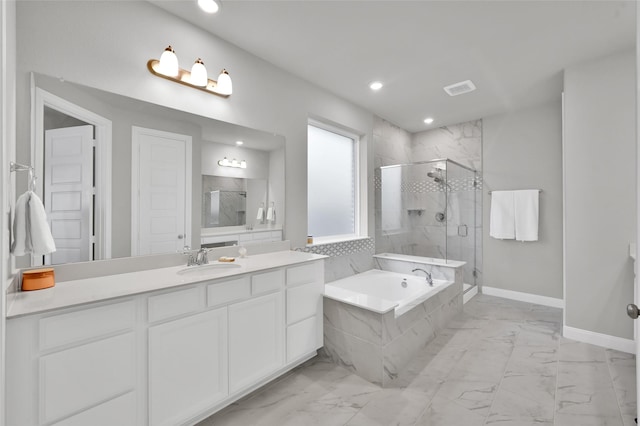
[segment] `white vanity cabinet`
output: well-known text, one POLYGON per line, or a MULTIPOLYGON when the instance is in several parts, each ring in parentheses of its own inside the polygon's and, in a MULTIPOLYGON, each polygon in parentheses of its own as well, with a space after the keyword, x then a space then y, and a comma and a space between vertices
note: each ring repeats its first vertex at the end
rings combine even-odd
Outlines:
POLYGON ((283 304, 284 270, 280 269, 273 271, 257 274, 251 277, 251 288, 252 298, 246 301, 229 305, 229 383, 231 392, 238 392, 248 387, 260 379, 265 377, 281 368, 284 364, 284 315, 283 304))
POLYGON ((235 274, 227 277, 168 288, 96 303, 9 318, 7 322, 7 426, 65 426, 190 425, 196 423, 313 356, 322 345, 322 310, 323 260, 313 260, 290 265, 235 274))
POLYGON ((222 307, 150 327, 148 332, 149 356, 148 370, 149 374, 149 423, 153 425, 177 425, 224 399, 228 394, 227 373, 227 307, 222 307))
POLYGON ((68 309, 57 312, 18 318, 7 322, 7 392, 8 398, 6 423, 11 426, 52 424, 57 425, 135 425, 140 423, 136 373, 139 369, 136 343, 135 319, 136 308, 133 299, 81 309, 68 309))

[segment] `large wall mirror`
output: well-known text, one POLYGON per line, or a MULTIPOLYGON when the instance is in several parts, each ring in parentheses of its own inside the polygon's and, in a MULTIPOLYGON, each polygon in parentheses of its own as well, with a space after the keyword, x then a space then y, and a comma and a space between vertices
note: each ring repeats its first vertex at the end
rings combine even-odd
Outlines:
MULTIPOLYGON (((32 130, 31 159, 38 175, 37 190, 42 196, 58 250, 50 256, 30 260, 32 264, 56 264, 180 251, 184 246, 199 247, 206 237, 271 230, 282 231, 284 206, 284 137, 215 120, 117 95, 37 73, 32 73, 31 126, 32 130)), ((25 257, 18 259, 19 266, 29 266, 25 257)))

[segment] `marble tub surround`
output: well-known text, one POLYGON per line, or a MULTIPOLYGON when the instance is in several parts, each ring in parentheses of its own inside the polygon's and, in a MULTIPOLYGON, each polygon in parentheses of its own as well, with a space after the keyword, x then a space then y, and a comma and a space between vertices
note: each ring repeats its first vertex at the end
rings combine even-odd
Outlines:
POLYGON ((375 244, 373 239, 369 237, 364 237, 346 241, 322 243, 316 243, 299 248, 294 250, 328 256, 325 260, 325 282, 330 282, 364 272, 374 268, 373 259, 373 255, 375 251, 375 244))
MULTIPOLYGON (((7 314, 7 318, 15 317, 79 305, 165 289, 211 280, 231 277, 263 270, 302 263, 325 258, 324 256, 287 250, 258 254, 250 254, 243 258, 236 258, 235 263, 240 267, 228 269, 207 269, 206 273, 190 274, 177 274, 186 268, 186 263, 175 266, 118 274, 114 273, 102 276, 66 281, 57 281, 56 286, 48 289, 28 292, 19 292, 8 295, 10 309, 7 314)), ((209 264, 201 266, 207 268, 209 264)), ((200 268, 193 265, 194 269, 200 268)))
POLYGON ((462 311, 462 282, 459 280, 443 286, 441 290, 401 315, 396 317, 395 310, 391 309, 384 313, 378 313, 350 304, 324 297, 324 350, 328 357, 338 364, 346 367, 360 376, 378 385, 385 386, 395 379, 406 364, 437 335, 438 331, 444 328, 451 319, 462 311))
POLYGON ((635 408, 635 356, 561 338, 562 310, 483 295, 477 295, 465 307, 465 311, 454 318, 427 347, 423 348, 398 376, 384 388, 374 385, 326 358, 316 357, 280 380, 260 390, 202 422, 199 426, 231 426, 249 424, 257 426, 305 425, 321 424, 325 426, 454 426, 527 425, 566 426, 585 425, 633 426, 635 408), (576 365, 592 365, 576 375, 576 365))
POLYGON ((464 276, 463 266, 465 266, 465 262, 401 254, 391 253, 380 253, 373 256, 376 267, 378 269, 394 272, 410 274, 418 276, 425 276, 424 272, 421 271, 411 272, 417 268, 423 269, 432 274, 433 279, 449 280, 462 283, 464 276))

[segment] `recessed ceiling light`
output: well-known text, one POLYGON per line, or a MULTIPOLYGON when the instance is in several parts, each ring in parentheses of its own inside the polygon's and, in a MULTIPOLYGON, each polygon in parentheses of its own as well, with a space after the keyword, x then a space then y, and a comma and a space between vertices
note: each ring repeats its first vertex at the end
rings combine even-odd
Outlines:
POLYGON ((204 11, 211 14, 216 13, 218 12, 220 8, 220 4, 219 0, 198 0, 197 2, 199 7, 204 11))
POLYGON ((429 118, 424 119, 424 123, 428 125, 433 123, 434 121, 435 120, 431 117, 427 117, 429 118))
POLYGON ((244 142, 240 140, 238 140, 237 142, 236 140, 236 145, 241 146, 239 145, 243 145, 244 142))
POLYGON ((382 83, 378 81, 374 81, 376 82, 372 82, 369 86, 372 90, 376 91, 381 89, 383 87, 383 83, 382 83))

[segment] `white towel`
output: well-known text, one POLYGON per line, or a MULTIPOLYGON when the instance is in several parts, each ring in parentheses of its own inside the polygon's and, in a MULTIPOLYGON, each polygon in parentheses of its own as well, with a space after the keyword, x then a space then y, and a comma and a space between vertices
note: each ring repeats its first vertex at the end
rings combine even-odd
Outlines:
POLYGON ((50 230, 44 207, 39 197, 33 191, 28 191, 21 195, 16 202, 13 227, 13 241, 11 251, 15 256, 21 256, 26 254, 43 255, 56 251, 55 243, 50 230))
POLYGON ((264 221, 264 211, 262 207, 261 206, 258 210, 256 220, 262 221, 263 219, 264 221))
POLYGON ((539 190, 520 190, 514 192, 515 230, 515 239, 519 241, 538 241, 539 209, 539 190))
POLYGON ((28 233, 27 228, 27 206, 30 196, 30 192, 26 192, 20 196, 19 196, 15 204, 12 238, 11 253, 17 256, 21 256, 31 252, 31 242, 29 238, 27 238, 28 233))
POLYGON ((29 212, 31 240, 33 252, 34 255, 45 255, 56 251, 55 243, 50 229, 45 210, 42 202, 35 192, 31 192, 31 196, 29 202, 29 212))
POLYGON ((514 195, 514 191, 493 191, 491 194, 490 223, 490 236, 497 239, 515 239, 515 218, 514 195))
POLYGON ((275 222, 275 211, 274 207, 269 207, 267 211, 266 219, 269 221, 275 222))

